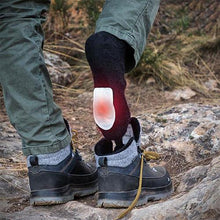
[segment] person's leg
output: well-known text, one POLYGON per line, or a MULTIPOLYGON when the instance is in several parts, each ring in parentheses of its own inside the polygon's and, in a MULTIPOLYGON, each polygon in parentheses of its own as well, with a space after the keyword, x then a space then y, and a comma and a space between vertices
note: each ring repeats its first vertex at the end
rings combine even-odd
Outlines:
POLYGON ((134 0, 130 1, 124 0, 119 1, 115 0, 106 0, 106 1, 101 14, 98 20, 97 20, 95 32, 96 33, 103 31, 107 32, 113 35, 119 39, 123 40, 129 44, 134 50, 135 65, 128 65, 127 71, 131 70, 138 63, 146 45, 146 40, 149 34, 152 25, 154 21, 159 8, 160 0, 134 0))
POLYGON ((94 84, 94 88, 103 88, 110 87, 113 91, 113 99, 115 111, 115 121, 111 129, 105 130, 99 127, 105 137, 110 140, 119 140, 125 133, 129 122, 130 114, 129 109, 126 101, 124 92, 125 92, 126 83, 124 77, 124 73, 129 71, 137 64, 146 45, 146 39, 156 15, 159 5, 159 0, 153 1, 154 0, 128 1, 124 0, 120 1, 114 0, 107 0, 104 6, 101 14, 96 24, 96 33, 89 37, 86 43, 86 55, 93 74, 94 84))
POLYGON ((94 88, 111 88, 113 92, 113 101, 115 112, 115 120, 113 126, 109 129, 106 130, 99 127, 102 132, 104 136, 110 140, 117 140, 121 138, 126 131, 130 116, 130 112, 126 100, 125 96, 125 92, 126 82, 124 78, 125 69, 126 67, 125 62, 128 55, 132 56, 133 51, 132 50, 127 43, 106 32, 99 32, 89 37, 86 43, 86 55, 91 68, 93 74, 94 84, 94 88))
MULTIPOLYGON (((159 5, 159 0, 134 0, 130 1, 122 0, 106 0, 103 10, 97 22, 96 33, 89 37, 86 43, 86 55, 92 71, 95 88, 111 88, 113 92, 113 103, 115 111, 115 121, 113 126, 109 129, 101 129, 99 123, 98 125, 105 138, 98 142, 95 147, 96 163, 97 163, 99 178, 98 201, 98 206, 111 207, 128 207, 135 198, 139 183, 142 152, 140 148, 141 128, 137 118, 130 118, 130 112, 124 95, 125 85, 124 73, 132 69, 138 62, 146 44, 146 38, 149 34, 150 28, 155 18, 159 5), (116 146, 113 145, 112 140, 115 141, 116 146)), ((138 204, 144 204, 149 200, 157 200, 168 196, 172 191, 172 183, 168 173, 165 168, 159 167, 151 168, 144 160, 143 171, 142 192, 138 204)))
POLYGON ((45 0, 39 1, 24 1, 12 0, 8 1, 4 0, 0 2, 0 15, 1 19, 0 26, 0 80, 3 90, 6 109, 12 125, 14 126, 21 137, 23 146, 22 149, 25 156, 30 155, 52 153, 64 148, 70 143, 71 139, 64 122, 60 108, 54 103, 51 83, 48 71, 45 64, 42 50, 44 37, 41 24, 45 19, 44 15, 48 10, 50 1, 45 0))
POLYGON ((49 8, 50 0, 0 0, 0 81, 3 91, 6 109, 12 124, 16 129, 22 139, 22 148, 24 155, 28 156, 27 159, 29 181, 31 190, 31 203, 40 205, 62 203, 73 199, 76 194, 79 196, 94 193, 97 187, 97 175, 96 170, 84 163, 76 151, 72 153, 70 130, 66 121, 64 121, 60 108, 54 103, 51 82, 45 63, 42 50, 44 37, 41 24, 45 19, 45 15, 49 8))

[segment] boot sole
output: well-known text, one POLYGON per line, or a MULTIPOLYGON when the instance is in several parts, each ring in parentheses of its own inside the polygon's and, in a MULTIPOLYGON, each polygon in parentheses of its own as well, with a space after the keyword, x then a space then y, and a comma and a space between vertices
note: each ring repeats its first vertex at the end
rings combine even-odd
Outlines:
MULTIPOLYGON (((133 191, 121 192, 99 192, 98 194, 98 198, 97 207, 114 208, 124 208, 129 207, 135 198, 137 193, 137 190, 131 190, 133 191)), ((173 192, 173 190, 172 183, 161 189, 161 188, 154 189, 146 188, 143 187, 141 193, 140 197, 136 205, 137 206, 143 205, 151 201, 155 201, 169 197, 173 192)))
POLYGON ((71 185, 67 185, 63 187, 54 189, 33 191, 31 193, 30 201, 30 205, 39 206, 48 205, 52 205, 66 203, 66 202, 74 200, 75 197, 81 197, 93 194, 97 192, 98 186, 97 181, 94 182, 86 185, 87 186, 79 187, 75 188, 77 187, 71 185))

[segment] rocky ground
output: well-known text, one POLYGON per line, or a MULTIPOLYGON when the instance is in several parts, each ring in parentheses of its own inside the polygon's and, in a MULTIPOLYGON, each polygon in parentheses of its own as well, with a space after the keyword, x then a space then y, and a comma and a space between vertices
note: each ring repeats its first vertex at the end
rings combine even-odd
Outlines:
MULTIPOLYGON (((206 219, 211 220, 220 219, 220 99, 204 99, 188 90, 188 88, 182 90, 180 98, 172 97, 173 92, 168 93, 160 92, 150 85, 146 88, 139 87, 128 81, 128 89, 127 94, 128 100, 131 105, 131 111, 133 115, 138 117, 142 126, 142 148, 159 152, 162 158, 158 161, 150 161, 151 165, 164 165, 170 171, 174 186, 174 194, 168 199, 156 202, 151 202, 146 205, 136 208, 124 219, 153 219, 157 220, 164 219, 191 219, 195 220, 206 219)), ((98 219, 114 219, 123 210, 119 209, 101 209, 96 207, 96 195, 76 200, 66 204, 49 207, 33 207, 29 206, 29 191, 25 157, 21 154, 21 142, 19 137, 14 129, 10 124, 3 107, 1 98, 0 103, 0 191, 0 219, 31 219, 35 220, 43 219, 47 220, 74 219, 98 219)), ((78 132, 80 145, 77 145, 86 161, 94 161, 93 152, 93 147, 96 142, 101 136, 94 124, 92 117, 92 91, 84 91, 77 95, 75 91, 55 89, 55 100, 62 107, 64 115, 78 132)), ((54 56, 46 62, 52 67, 54 56)), ((53 82, 59 83, 57 72, 53 82)), ((55 70, 62 74, 62 70, 55 70)))

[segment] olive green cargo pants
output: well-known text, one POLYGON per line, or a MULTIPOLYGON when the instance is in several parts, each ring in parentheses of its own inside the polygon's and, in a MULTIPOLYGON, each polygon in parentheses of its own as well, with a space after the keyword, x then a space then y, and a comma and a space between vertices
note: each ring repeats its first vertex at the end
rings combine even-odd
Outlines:
MULTIPOLYGON (((61 149, 70 143, 71 139, 65 126, 60 108, 54 103, 51 82, 44 60, 42 50, 44 38, 41 25, 45 20, 44 16, 49 7, 50 0, 0 0, 0 81, 3 91, 6 109, 11 123, 16 129, 22 139, 22 148, 24 155, 53 153, 61 149)), ((103 10, 97 22, 96 32, 103 31, 109 32, 117 37, 126 41, 134 48, 134 55, 136 63, 138 62, 146 44, 146 39, 156 15, 159 5, 159 0, 106 0, 103 10)))

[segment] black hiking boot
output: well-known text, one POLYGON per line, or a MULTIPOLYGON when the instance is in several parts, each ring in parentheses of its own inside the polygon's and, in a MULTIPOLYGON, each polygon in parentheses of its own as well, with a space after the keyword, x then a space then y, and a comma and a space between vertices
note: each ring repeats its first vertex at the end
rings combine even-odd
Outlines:
POLYGON ((72 157, 72 153, 63 161, 57 165, 38 165, 37 156, 32 156, 30 160, 31 165, 28 169, 29 182, 31 191, 30 202, 31 205, 49 205, 63 203, 74 199, 74 197, 79 197, 89 195, 95 193, 97 190, 97 170, 93 167, 82 160, 77 151, 76 151, 72 157))
MULTIPOLYGON (((112 142, 106 139, 99 140, 95 147, 96 161, 98 169, 99 182, 98 195, 98 207, 128 207, 135 198, 139 184, 141 157, 142 153, 139 147, 140 139, 140 126, 138 120, 135 118, 131 118, 126 134, 122 138, 123 147, 116 146, 114 150, 112 142)), ((143 171, 142 190, 137 205, 145 204, 149 201, 155 201, 169 196, 173 192, 170 176, 164 167, 155 167, 151 168, 144 159, 143 171)))
MULTIPOLYGON (((92 194, 96 192, 98 187, 98 175, 96 167, 84 162, 76 149, 74 154, 70 148, 70 154, 61 162, 57 165, 38 165, 38 156, 30 156, 29 162, 31 166, 28 169, 29 182, 31 191, 30 200, 30 205, 48 205, 64 203, 74 199, 74 197, 80 197, 92 194)), ((67 128, 70 134, 71 134, 70 128, 68 122, 64 120, 67 128)))

